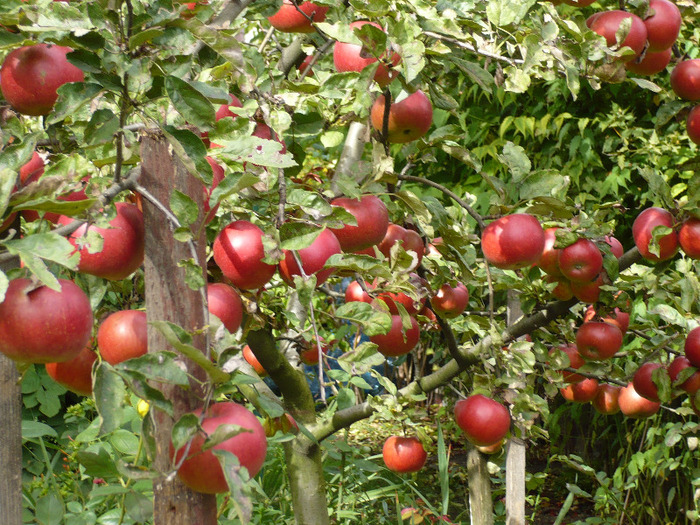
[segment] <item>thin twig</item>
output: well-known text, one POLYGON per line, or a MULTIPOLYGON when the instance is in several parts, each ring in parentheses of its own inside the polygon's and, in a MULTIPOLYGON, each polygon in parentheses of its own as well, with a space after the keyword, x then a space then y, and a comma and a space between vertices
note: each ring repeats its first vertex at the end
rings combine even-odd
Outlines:
POLYGON ((285 215, 285 211, 287 196, 287 185, 284 170, 285 169, 279 168, 278 173, 278 186, 279 200, 277 221, 276 225, 278 229, 281 227, 284 222, 285 215))
POLYGON ((431 31, 423 31, 424 35, 435 39, 450 43, 473 53, 512 65, 523 64, 525 60, 519 59, 514 59, 479 49, 470 44, 465 43, 431 31))

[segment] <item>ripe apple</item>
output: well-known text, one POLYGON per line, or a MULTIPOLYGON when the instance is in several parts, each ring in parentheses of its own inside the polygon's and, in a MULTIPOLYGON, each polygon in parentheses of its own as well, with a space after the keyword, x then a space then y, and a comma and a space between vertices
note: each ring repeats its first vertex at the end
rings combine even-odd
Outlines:
MULTIPOLYGON (((624 337, 629 326, 630 315, 616 307, 614 310, 607 315, 602 316, 602 321, 616 325, 621 331, 624 337)), ((598 315, 596 310, 593 305, 589 305, 584 314, 584 322, 592 321, 598 315)))
POLYGON ((262 424, 266 437, 273 437, 277 432, 297 434, 299 430, 298 424, 290 414, 286 413, 282 416, 274 418, 265 418, 262 424))
POLYGON ((633 418, 646 418, 655 414, 660 408, 660 403, 652 401, 643 397, 636 391, 632 382, 629 382, 627 386, 622 387, 618 399, 620 410, 625 416, 633 418))
POLYGON ((599 385, 597 379, 591 378, 587 378, 582 381, 575 383, 570 383, 565 387, 560 389, 560 392, 567 401, 581 403, 586 403, 594 400, 598 392, 599 385))
POLYGON ((605 236, 603 241, 609 245, 612 253, 619 260, 624 254, 624 249, 621 243, 618 239, 613 236, 605 236))
POLYGON ((456 402, 454 410, 456 423, 462 430, 469 441, 476 446, 490 446, 502 440, 508 433, 511 421, 508 409, 499 402, 480 394, 476 394, 456 402))
POLYGON ((686 119, 686 131, 688 135, 692 142, 696 144, 700 144, 700 106, 694 106, 690 111, 686 119))
POLYGON ((215 114, 215 120, 218 121, 222 119, 228 117, 235 118, 239 115, 232 111, 229 107, 241 107, 243 106, 240 100, 233 94, 229 94, 230 101, 229 104, 222 104, 217 110, 215 114))
MULTIPOLYGON (((140 267, 144 260, 145 232, 143 214, 134 203, 118 202, 116 206, 117 216, 109 222, 109 228, 101 228, 94 226, 89 226, 89 230, 99 233, 103 239, 103 250, 91 254, 88 246, 81 246, 88 227, 84 224, 67 238, 80 254, 78 271, 111 280, 120 280, 127 277, 140 267)), ((70 224, 74 219, 64 216, 59 216, 58 224, 70 224)))
POLYGON ((557 283, 557 285, 551 292, 554 297, 561 301, 567 301, 573 298, 573 291, 570 282, 566 279, 562 277, 560 278, 550 275, 546 276, 546 282, 551 283, 557 283))
POLYGON ((560 249, 555 249, 554 245, 556 242, 556 231, 560 228, 556 227, 551 227, 544 230, 544 246, 542 254, 537 265, 546 273, 552 276, 558 277, 563 275, 559 267, 558 260, 560 249))
POLYGON ((489 446, 482 446, 476 447, 478 451, 484 454, 491 455, 499 453, 502 449, 505 441, 505 439, 500 440, 500 441, 489 446))
MULTIPOLYGON (((683 356, 677 356, 671 363, 668 368, 668 372, 672 383, 675 383, 681 371, 692 366, 689 360, 683 356)), ((692 396, 700 389, 700 372, 696 371, 691 376, 678 386, 692 396)))
POLYGON ((690 59, 679 62, 673 69, 670 76, 670 83, 673 90, 677 96, 683 99, 693 101, 700 100, 700 59, 690 59))
POLYGON ((458 283, 456 287, 452 287, 445 283, 431 299, 431 304, 434 311, 444 317, 449 319, 457 317, 465 310, 469 300, 469 294, 468 290, 464 284, 458 283))
MULTIPOLYGON (((557 350, 566 354, 569 360, 569 368, 577 369, 584 365, 586 362, 578 351, 578 350, 575 344, 571 344, 569 345, 562 345, 557 349, 553 348, 550 352, 550 355, 555 353, 557 350)), ((568 383, 575 383, 580 382, 586 379, 586 377, 569 371, 563 371, 562 376, 563 380, 568 383)))
POLYGON ((695 368, 700 368, 700 326, 688 332, 684 346, 685 356, 695 368))
POLYGON ((121 310, 111 314, 100 324, 97 335, 97 343, 101 358, 110 364, 114 365, 132 358, 139 357, 146 354, 148 349, 147 338, 147 316, 145 311, 139 310, 121 310))
POLYGON ((25 186, 38 180, 44 172, 45 164, 44 159, 35 151, 34 151, 30 160, 20 168, 19 173, 21 186, 25 186))
POLYGON ((678 37, 682 21, 681 13, 676 4, 668 0, 649 0, 649 8, 655 11, 653 15, 644 19, 643 22, 646 27, 648 44, 647 53, 652 52, 657 52, 670 49, 678 37))
POLYGON ((313 59, 313 55, 307 55, 299 65, 298 67, 298 71, 300 75, 305 73, 307 77, 314 77, 312 66, 311 68, 311 63, 313 59))
POLYGON ((216 263, 222 271, 225 277, 230 280, 233 285, 244 290, 258 289, 270 281, 276 269, 275 265, 268 264, 262 261, 265 255, 262 239, 263 231, 257 226, 245 220, 238 220, 229 224, 219 233, 214 242, 213 249, 213 256, 216 263))
POLYGON ((338 198, 331 201, 331 206, 341 207, 354 216, 357 222, 357 227, 347 224, 341 228, 331 229, 344 252, 355 252, 379 244, 385 237, 389 224, 389 218, 386 206, 376 195, 363 195, 360 199, 338 198))
POLYGON ((600 294, 600 288, 604 283, 604 277, 605 273, 601 272, 595 281, 589 282, 575 282, 571 281, 570 283, 572 294, 580 301, 591 304, 598 301, 600 294))
MULTIPOLYGON (((353 280, 347 287, 345 291, 345 302, 360 302, 371 303, 372 299, 367 292, 363 290, 359 282, 353 280)), ((369 283, 365 283, 366 288, 369 290, 372 288, 369 283)))
POLYGON ((394 472, 403 473, 418 472, 424 465, 427 458, 427 454, 421 442, 415 437, 394 436, 389 437, 384 443, 382 451, 384 462, 388 469, 394 472))
POLYGON ((634 55, 624 58, 624 61, 629 61, 634 59, 641 54, 646 44, 647 38, 647 30, 645 25, 641 18, 629 12, 618 10, 611 10, 596 14, 588 18, 586 22, 587 26, 593 31, 604 37, 608 47, 612 47, 616 46, 616 34, 623 20, 630 18, 632 19, 630 30, 625 38, 621 43, 621 47, 629 47, 634 51, 634 55))
POLYGON ((92 367, 97 358, 96 353, 89 344, 82 349, 78 355, 71 360, 57 363, 46 363, 45 367, 48 374, 52 379, 74 393, 85 396, 90 396, 93 390, 92 375, 92 367))
POLYGON ((621 389, 619 386, 608 384, 600 384, 595 397, 592 401, 592 404, 599 413, 606 415, 612 415, 617 413, 620 411, 619 402, 619 397, 621 389))
POLYGON ((60 292, 44 286, 35 287, 29 279, 20 278, 10 281, 4 300, 0 305, 0 351, 15 361, 31 363, 44 363, 68 361, 76 357, 87 344, 91 336, 93 325, 93 316, 89 299, 79 286, 70 280, 58 279, 60 292))
POLYGON ((652 401, 656 402, 660 401, 658 395, 658 388, 652 379, 652 374, 655 370, 663 367, 662 363, 646 362, 638 368, 634 375, 633 380, 634 388, 638 394, 652 401))
POLYGON ((484 256, 489 263, 498 268, 511 270, 531 266, 539 261, 544 248, 544 232, 538 220, 530 214, 512 214, 497 219, 484 228, 481 237, 481 243, 484 256))
POLYGON ((638 62, 639 58, 626 62, 625 66, 627 70, 638 75, 649 76, 665 71, 666 68, 670 62, 672 54, 672 49, 670 48, 656 52, 646 52, 644 58, 638 62))
MULTIPOLYGON (((300 359, 304 364, 309 365, 314 365, 318 364, 319 360, 318 346, 316 341, 312 341, 305 344, 304 348, 300 349, 299 353, 300 359)), ((329 349, 329 345, 325 343, 325 340, 319 336, 320 342, 321 350, 323 354, 327 354, 329 349)))
MULTIPOLYGON (((396 103, 392 103, 389 110, 386 140, 391 143, 405 143, 413 141, 424 136, 432 125, 433 111, 431 102, 421 90, 417 90, 406 98, 396 103)), ((372 125, 379 133, 383 133, 383 125, 385 110, 385 95, 380 95, 375 101, 371 109, 371 119, 372 125)))
POLYGON ((244 358, 260 377, 267 376, 267 372, 260 363, 257 358, 248 345, 245 345, 242 352, 244 358))
POLYGON ((700 219, 692 217, 684 221, 678 233, 679 241, 682 250, 687 256, 693 259, 700 259, 700 219))
POLYGON ((294 4, 291 0, 283 0, 282 6, 276 13, 267 19, 273 27, 281 32, 294 33, 311 33, 316 31, 311 22, 324 22, 329 7, 324 6, 320 6, 308 1, 300 2, 298 8, 294 4))
MULTIPOLYGON (((377 59, 369 53, 360 45, 337 41, 334 45, 333 55, 335 68, 338 72, 361 71, 366 67, 377 62, 377 59)), ((374 79, 382 88, 387 85, 397 76, 398 72, 392 68, 391 70, 383 63, 378 66, 374 79)), ((383 30, 379 24, 368 21, 355 21, 350 24, 350 29, 359 28, 366 24, 371 24, 379 29, 383 30)), ((401 59, 400 55, 394 52, 391 57, 390 61, 393 67, 397 66, 401 59)))
POLYGON ((231 333, 235 333, 240 327, 242 322, 243 308, 240 297, 236 291, 231 287, 223 283, 209 283, 207 286, 208 309, 210 313, 220 319, 225 328, 231 333))
POLYGON ((392 223, 388 225, 386 234, 378 246, 379 251, 385 256, 389 257, 392 246, 399 242, 405 251, 413 251, 417 256, 417 267, 421 264, 422 259, 425 252, 425 244, 423 240, 417 232, 413 230, 404 228, 398 225, 392 223))
POLYGON ((73 50, 68 47, 46 44, 42 43, 21 47, 12 51, 6 56, 0 69, 0 89, 4 97, 17 112, 32 116, 41 116, 50 113, 58 97, 57 89, 67 83, 84 81, 84 74, 80 69, 68 62, 66 55, 73 50))
POLYGON ((585 358, 589 360, 603 360, 611 358, 622 346, 623 336, 618 326, 611 323, 591 321, 582 324, 577 331, 576 338, 576 343, 579 353, 585 358))
POLYGON ((593 282, 603 269, 603 258, 599 249, 595 243, 588 239, 580 238, 574 243, 560 250, 558 259, 558 263, 561 273, 573 283, 593 282))
POLYGON ((392 324, 388 334, 381 334, 370 336, 370 341, 377 344, 379 352, 388 357, 397 357, 408 353, 417 345, 420 338, 420 330, 417 322, 413 316, 410 316, 411 324, 411 328, 404 331, 400 315, 391 315, 392 324))
MULTIPOLYGON (((335 270, 335 268, 323 268, 326 262, 330 256, 341 253, 341 248, 339 243, 332 231, 328 229, 324 229, 318 237, 313 241, 311 245, 298 251, 297 253, 302 265, 305 274, 309 276, 315 273, 318 286, 325 282, 335 270)), ((284 258, 279 264, 280 275, 288 284, 293 285, 294 281, 294 276, 301 275, 301 271, 292 251, 288 250, 284 250, 284 258)))
POLYGON ((633 224, 632 231, 635 243, 639 251, 644 258, 650 261, 655 262, 664 261, 673 257, 676 253, 678 249, 678 237, 675 231, 669 233, 658 239, 659 255, 652 254, 649 250, 649 246, 652 240, 653 230, 658 226, 664 226, 669 228, 673 228, 675 221, 673 215, 668 211, 664 209, 656 207, 651 207, 644 210, 638 215, 633 224))
MULTIPOLYGON (((246 468, 251 478, 257 474, 263 465, 267 450, 267 440, 263 427, 256 417, 242 405, 232 402, 221 402, 210 405, 204 413, 201 425, 202 429, 193 439, 186 459, 177 472, 178 477, 189 487, 196 492, 209 493, 229 492, 229 488, 218 458, 214 455, 213 450, 225 450, 234 454, 238 459, 240 465, 246 468), (215 433, 223 425, 235 425, 241 427, 242 432, 216 445, 212 449, 202 450, 206 438, 215 433)), ((185 453, 185 446, 174 452, 171 444, 170 451, 175 463, 179 462, 185 453)), ((201 408, 193 413, 199 417, 202 413, 201 408)))

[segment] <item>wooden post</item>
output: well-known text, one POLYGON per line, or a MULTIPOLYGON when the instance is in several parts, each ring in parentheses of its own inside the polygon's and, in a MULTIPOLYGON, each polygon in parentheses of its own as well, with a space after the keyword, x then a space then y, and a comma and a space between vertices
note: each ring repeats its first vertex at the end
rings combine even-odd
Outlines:
MULTIPOLYGON (((190 289, 185 282, 185 271, 177 265, 179 261, 192 258, 188 245, 174 240, 172 226, 161 210, 143 198, 143 207, 146 233, 145 248, 145 290, 148 321, 165 320, 176 324, 190 332, 200 329, 206 324, 202 300, 199 291, 190 289)), ((143 138, 141 144, 142 172, 140 184, 161 203, 168 207, 173 189, 177 189, 191 197, 202 208, 203 191, 201 182, 188 173, 180 161, 171 155, 169 144, 161 137, 149 135, 143 138)), ((163 476, 154 481, 154 525, 215 525, 217 521, 216 497, 191 491, 176 476, 168 477, 163 476)), ((169 444, 173 420, 163 412, 154 411, 156 454, 154 466, 160 473, 170 470, 169 444)), ((159 385, 166 398, 172 402, 176 419, 202 404, 202 392, 197 382, 191 380, 190 391, 171 385, 159 385)), ((155 328, 148 326, 148 342, 149 352, 170 349, 165 339, 155 328)), ((206 241, 203 228, 194 223, 192 232, 200 232, 194 240, 200 265, 204 274, 206 241)), ((182 357, 181 362, 193 376, 203 380, 205 376, 201 369, 182 357)), ((205 338, 197 335, 192 341, 193 345, 205 351, 205 338)))
POLYGON ((467 460, 468 476, 470 521, 470 525, 493 525, 494 521, 492 496, 490 476, 487 469, 487 457, 471 444, 469 447, 467 460))
MULTIPOLYGON (((22 525, 22 444, 21 425, 22 399, 19 373, 13 361, 0 353, 0 429, 0 472, 2 476, 0 483, 0 522, 4 525, 22 525)), ((19 260, 15 257, 0 266, 1 271, 6 271, 19 266, 19 260)), ((20 225, 18 217, 13 227, 20 225)))
MULTIPOLYGON (((525 481, 526 465, 525 444, 523 440, 513 435, 507 445, 506 468, 506 525, 525 525, 525 481)), ((508 290, 507 323, 509 327, 522 317, 523 313, 520 305, 519 292, 512 290, 508 290)))

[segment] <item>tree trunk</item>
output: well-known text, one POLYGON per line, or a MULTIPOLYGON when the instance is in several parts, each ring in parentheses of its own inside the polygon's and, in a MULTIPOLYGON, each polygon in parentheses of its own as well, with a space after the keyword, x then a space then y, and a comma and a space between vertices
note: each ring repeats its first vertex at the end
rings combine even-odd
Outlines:
MULTIPOLYGON (((143 207, 146 232, 145 263, 145 290, 148 321, 165 320, 178 325, 189 332, 201 329, 208 321, 205 317, 204 306, 200 292, 189 288, 185 281, 185 272, 177 263, 192 258, 188 245, 173 239, 173 229, 161 210, 144 198, 143 207)), ((142 166, 141 185, 156 199, 168 208, 172 191, 177 189, 192 198, 201 210, 203 196, 202 183, 190 175, 179 160, 171 156, 169 144, 161 137, 148 136, 143 138, 141 146, 142 166)), ((216 496, 193 492, 182 483, 177 476, 168 477, 164 475, 154 482, 154 525, 215 525, 217 521, 216 496)), ((203 404, 201 386, 191 379, 191 388, 187 390, 171 385, 156 385, 173 404, 175 419, 203 404)), ((154 414, 156 448, 154 466, 159 472, 166 473, 171 469, 169 446, 173 419, 157 410, 154 414)), ((198 264, 204 269, 206 240, 199 222, 202 218, 202 212, 199 219, 192 227, 197 252, 198 264)), ((170 348, 164 337, 155 328, 148 326, 148 351, 164 350, 170 348)), ((204 373, 190 361, 182 358, 183 366, 187 367, 188 373, 201 380, 205 379, 204 373)), ((204 351, 207 344, 203 335, 193 336, 192 344, 204 351)))
POLYGON ((330 523, 327 506, 321 453, 320 446, 309 442, 307 438, 301 437, 284 444, 286 466, 291 488, 294 513, 297 525, 326 525, 330 523))
POLYGON ((493 516, 493 508, 490 476, 487 469, 487 457, 470 444, 467 459, 469 498, 470 520, 470 525, 493 525, 494 521, 493 516))
MULTIPOLYGON (((2 431, 0 435, 0 471, 2 478, 0 485, 0 522, 4 525, 21 525, 22 521, 22 446, 21 423, 22 401, 20 381, 20 377, 14 362, 0 353, 0 427, 2 431)), ((0 266, 2 272, 19 266, 19 260, 15 257, 0 266)), ((20 222, 17 218, 15 226, 20 222)))

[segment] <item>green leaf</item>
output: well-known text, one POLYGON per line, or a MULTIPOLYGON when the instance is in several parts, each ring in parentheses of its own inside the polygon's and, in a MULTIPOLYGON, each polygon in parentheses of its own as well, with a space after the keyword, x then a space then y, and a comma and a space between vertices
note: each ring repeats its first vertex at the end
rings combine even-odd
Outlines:
POLYGON ((179 385, 185 387, 189 387, 189 382, 187 374, 182 368, 177 359, 177 354, 171 352, 162 351, 158 352, 150 352, 142 356, 130 359, 115 365, 114 369, 120 372, 137 372, 150 380, 160 383, 165 383, 179 385))
POLYGON ((207 284, 203 269, 199 262, 191 258, 178 261, 178 267, 185 268, 185 281, 188 287, 193 290, 198 290, 207 284))
POLYGON ((126 395, 126 388, 122 379, 116 372, 113 367, 104 361, 101 361, 95 370, 95 380, 93 389, 93 393, 96 407, 101 419, 100 434, 107 434, 121 427, 124 421, 125 416, 124 411, 124 399, 126 395))
POLYGON ((641 78, 637 77, 631 77, 630 79, 641 88, 646 89, 655 93, 658 93, 662 91, 662 88, 656 84, 646 79, 641 78))
POLYGON ((124 507, 128 516, 137 523, 146 523, 153 517, 153 499, 139 492, 134 490, 127 493, 124 500, 124 507))
POLYGON ((495 26, 502 26, 516 24, 523 20, 530 8, 535 4, 536 0, 522 0, 515 2, 511 0, 489 0, 488 4, 486 8, 486 12, 489 22, 495 26))
POLYGON ((191 439, 196 435, 200 427, 199 418, 194 414, 190 413, 182 415, 180 418, 173 426, 171 432, 171 439, 174 450, 178 450, 184 446, 191 439))
POLYGON ((161 29, 151 28, 134 34, 129 40, 129 49, 133 50, 141 46, 150 42, 155 38, 160 36, 165 32, 161 29))
POLYGON ((102 445, 97 453, 81 450, 76 453, 76 457, 78 461, 85 469, 85 474, 94 477, 109 478, 117 476, 118 472, 117 468, 112 458, 102 445))
POLYGON ((495 81, 493 77, 483 66, 478 63, 465 60, 454 55, 455 54, 450 54, 447 58, 452 62, 474 82, 480 86, 485 91, 490 94, 491 94, 495 86, 495 81))
POLYGON ((35 507, 35 515, 38 525, 58 525, 62 522, 65 512, 65 508, 62 500, 59 494, 54 491, 50 491, 48 494, 37 500, 35 507))
POLYGON ((361 273, 367 277, 380 277, 387 280, 391 279, 392 273, 390 269, 383 263, 376 258, 368 255, 344 254, 333 254, 326 262, 326 267, 333 267, 337 270, 343 270, 361 273))
POLYGON ((648 167, 640 167, 638 170, 640 174, 648 183, 650 194, 660 201, 666 209, 675 209, 676 205, 672 195, 671 189, 668 183, 660 173, 652 168, 648 167))
POLYGON ((229 451, 221 450, 214 450, 213 452, 218 458, 225 476, 231 495, 230 500, 233 504, 239 518, 244 525, 250 522, 252 511, 252 489, 249 483, 249 476, 245 468, 241 467, 237 457, 229 451))
POLYGON ((163 126, 162 130, 169 143, 173 148, 174 155, 182 161, 187 171, 199 178, 207 185, 211 185, 213 177, 213 172, 211 166, 206 160, 207 150, 202 141, 199 137, 189 130, 183 129, 178 129, 171 126, 163 126))
POLYGON ((170 198, 170 206, 171 210, 183 227, 189 226, 197 220, 199 213, 199 208, 192 198, 177 189, 173 189, 170 198))
POLYGON ((208 131, 212 129, 215 121, 215 109, 207 97, 189 83, 175 76, 167 76, 165 79, 165 87, 167 94, 176 110, 181 114, 183 118, 203 131, 208 131))
POLYGON ((388 313, 376 311, 370 304, 362 302, 350 302, 342 305, 337 309, 335 314, 337 318, 344 319, 359 324, 365 334, 369 336, 388 333, 391 328, 391 317, 388 313))
POLYGON ((310 246, 322 232, 325 228, 320 228, 316 225, 307 223, 291 222, 286 222, 280 228, 280 232, 281 248, 285 250, 300 250, 310 246))
POLYGON ((83 106, 89 103, 95 99, 104 88, 99 84, 78 82, 65 84, 58 89, 59 97, 52 112, 46 118, 47 124, 54 124, 62 121, 76 112, 83 106))
POLYGON ((254 174, 246 172, 241 174, 230 174, 226 176, 212 192, 209 203, 211 209, 222 200, 227 197, 252 186, 260 181, 260 178, 254 174))
POLYGON ((104 108, 96 110, 93 114, 84 132, 84 137, 87 143, 91 145, 106 143, 114 139, 114 135, 119 129, 119 118, 109 109, 104 108))
POLYGON ((79 261, 79 255, 76 251, 75 247, 63 236, 51 232, 28 235, 20 239, 12 240, 2 243, 11 254, 18 255, 24 259, 24 257, 36 257, 48 260, 62 265, 70 269, 77 269, 77 265, 79 261))
POLYGON ((139 444, 139 438, 134 433, 124 429, 117 429, 110 437, 110 442, 115 449, 119 452, 126 455, 134 455, 137 453, 139 444))
POLYGON ((315 192, 298 189, 295 188, 290 191, 287 197, 287 204, 299 206, 305 213, 309 215, 315 220, 328 216, 333 212, 333 208, 322 196, 315 192))
POLYGON ((525 152, 524 148, 509 141, 503 146, 503 153, 499 156, 499 160, 509 168, 513 178, 513 182, 517 183, 524 179, 531 171, 532 165, 530 160, 525 152))
POLYGON ((58 437, 57 432, 50 426, 37 421, 27 420, 22 420, 21 427, 22 425, 22 439, 27 440, 45 436, 54 437, 58 437))

